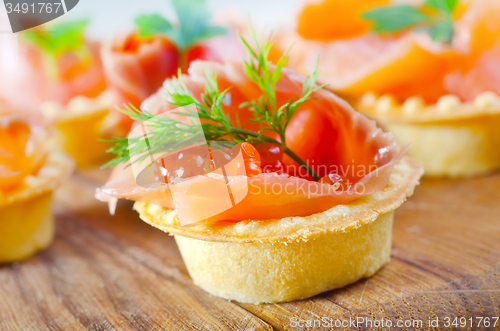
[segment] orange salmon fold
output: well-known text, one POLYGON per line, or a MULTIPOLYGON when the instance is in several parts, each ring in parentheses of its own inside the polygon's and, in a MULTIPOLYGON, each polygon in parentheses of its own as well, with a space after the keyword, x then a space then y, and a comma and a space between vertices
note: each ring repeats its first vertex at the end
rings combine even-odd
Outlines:
POLYGON ((240 44, 236 30, 227 35, 214 37, 203 41, 199 44, 193 46, 184 53, 171 41, 167 37, 160 35, 149 37, 141 37, 134 33, 118 34, 109 42, 104 44, 101 51, 107 81, 110 87, 117 95, 117 105, 132 103, 135 107, 140 107, 142 102, 158 90, 166 79, 176 76, 179 68, 185 71, 191 61, 198 59, 221 62, 230 59, 237 59, 246 55, 246 50, 240 44))
POLYGON ((25 112, 13 109, 7 106, 0 99, 0 193, 14 189, 22 185, 25 177, 35 172, 40 166, 45 157, 46 151, 44 143, 47 139, 44 120, 35 113, 25 112))

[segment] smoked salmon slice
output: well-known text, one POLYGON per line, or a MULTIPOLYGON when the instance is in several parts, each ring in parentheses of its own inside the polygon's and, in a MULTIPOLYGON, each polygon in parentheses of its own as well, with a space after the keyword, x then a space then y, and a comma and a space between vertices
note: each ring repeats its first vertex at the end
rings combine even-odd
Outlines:
MULTIPOLYGON (((354 110, 344 101, 329 91, 322 89, 315 92, 310 100, 301 105, 291 120, 286 132, 287 144, 301 157, 316 168, 322 177, 334 172, 354 185, 339 188, 323 180, 318 182, 292 175, 297 169, 291 160, 283 159, 286 168, 284 172, 259 173, 252 176, 228 176, 230 187, 246 187, 249 191, 236 205, 216 215, 202 219, 206 222, 251 220, 265 220, 293 216, 311 215, 383 189, 387 184, 395 165, 405 152, 405 148, 396 142, 390 133, 384 133, 374 122, 354 110)), ((167 187, 143 187, 136 184, 132 168, 123 163, 113 169, 110 179, 95 195, 101 201, 112 201, 117 198, 148 202, 167 208, 175 209, 194 220, 203 214, 202 205, 217 204, 217 197, 199 193, 210 189, 210 178, 201 175, 184 183, 181 203, 174 203, 173 191, 167 187)), ((223 64, 195 60, 185 75, 180 78, 195 98, 201 97, 208 74, 215 74, 220 89, 230 88, 223 109, 226 114, 240 114, 239 118, 245 125, 250 117, 246 109, 240 109, 241 102, 252 100, 260 95, 257 86, 246 77, 242 63, 230 62, 223 64)), ((289 69, 284 69, 276 88, 276 95, 279 105, 288 102, 293 97, 300 97, 305 79, 289 69)), ((169 103, 167 81, 164 87, 143 103, 142 110, 155 114, 161 114, 176 108, 169 103)), ((189 219, 184 221, 183 225, 193 223, 189 219)))
POLYGON ((178 69, 185 73, 193 60, 204 60, 220 62, 227 60, 240 58, 246 55, 246 51, 239 41, 238 36, 241 27, 227 19, 219 26, 214 24, 207 6, 206 1, 172 0, 171 4, 177 17, 177 22, 173 23, 168 19, 156 14, 137 16, 135 20, 135 29, 129 33, 116 35, 111 41, 105 44, 101 52, 108 83, 117 96, 117 105, 131 104, 138 108, 145 99, 157 91, 165 80, 177 75, 178 69))
POLYGON ((163 37, 158 37, 142 38, 134 34, 125 34, 116 36, 110 43, 104 44, 101 52, 107 79, 111 89, 115 91, 120 98, 119 104, 130 103, 140 107, 141 102, 156 91, 167 77, 170 77, 176 74, 179 62, 179 55, 176 48, 171 41, 163 37))
POLYGON ((238 34, 233 30, 230 34, 211 38, 192 48, 185 54, 181 54, 176 46, 166 37, 159 35, 145 38, 134 34, 120 34, 114 37, 111 42, 104 44, 101 52, 109 88, 115 91, 119 98, 118 104, 131 103, 137 107, 148 97, 157 91, 165 80, 176 75, 183 61, 188 66, 190 62, 199 59, 214 61, 222 63, 226 60, 240 58, 246 55, 245 49, 233 45, 239 45, 238 34))

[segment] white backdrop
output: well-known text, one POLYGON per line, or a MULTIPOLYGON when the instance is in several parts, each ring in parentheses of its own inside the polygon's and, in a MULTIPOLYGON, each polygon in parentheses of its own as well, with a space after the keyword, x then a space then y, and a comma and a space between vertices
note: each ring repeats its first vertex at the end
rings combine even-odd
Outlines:
MULTIPOLYGON (((129 30, 132 26, 134 17, 141 13, 160 12, 168 17, 172 17, 172 11, 168 0, 81 0, 75 8, 60 19, 69 19, 87 17, 91 19, 89 30, 91 36, 101 38, 108 38, 118 31, 129 30)), ((214 12, 226 8, 233 8, 238 10, 242 17, 246 19, 249 15, 253 21, 260 26, 274 27, 277 24, 287 23, 294 19, 300 0, 242 0, 238 1, 230 0, 207 0, 210 9, 214 12)), ((0 31, 10 30, 9 24, 5 27, 7 17, 5 11, 2 1, 0 1, 0 31)), ((1 33, 0 38, 5 37, 6 33, 1 33)))

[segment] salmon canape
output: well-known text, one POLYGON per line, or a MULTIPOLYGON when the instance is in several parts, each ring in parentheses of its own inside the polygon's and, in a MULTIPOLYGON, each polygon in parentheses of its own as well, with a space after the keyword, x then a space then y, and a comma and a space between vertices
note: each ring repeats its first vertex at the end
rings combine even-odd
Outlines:
MULTIPOLYGON (((166 79, 177 75, 179 69, 186 72, 190 62, 200 59, 221 62, 230 59, 243 58, 246 54, 245 49, 240 46, 236 27, 224 27, 214 25, 211 20, 211 15, 206 6, 205 1, 189 0, 173 0, 172 4, 177 17, 177 23, 172 23, 159 14, 139 15, 135 20, 135 28, 132 32, 118 34, 109 42, 104 45, 101 52, 109 88, 116 94, 119 105, 132 104, 137 107, 148 97, 155 93, 166 79)), ((130 127, 131 121, 126 115, 121 118, 125 126, 130 127)))
POLYGON ((497 147, 500 143, 500 42, 500 3, 494 0, 460 1, 426 1, 419 7, 402 4, 391 4, 387 1, 363 1, 349 2, 334 0, 325 0, 319 3, 308 3, 300 14, 296 28, 282 31, 278 40, 284 46, 292 40, 297 42, 290 54, 292 67, 302 74, 313 68, 318 58, 322 72, 318 80, 351 102, 357 110, 376 120, 387 131, 391 131, 401 143, 413 142, 408 154, 422 161, 426 175, 458 177, 484 174, 500 168, 500 151, 497 147), (326 20, 326 16, 335 8, 340 20, 326 20), (349 14, 340 15, 342 10, 349 14), (328 22, 320 26, 318 22, 328 22))
POLYGON ((44 149, 44 143, 47 135, 42 126, 37 125, 37 120, 31 120, 31 116, 17 112, 7 111, 5 107, 0 104, 0 263, 4 263, 22 260, 43 249, 51 243, 54 235, 54 222, 50 205, 53 191, 70 175, 73 169, 73 161, 65 154, 58 151, 44 149))
POLYGON ((48 24, 19 33, 19 37, 13 38, 0 56, 0 74, 2 78, 0 85, 0 97, 14 108, 37 113, 41 112, 57 129, 55 139, 75 160, 78 167, 86 167, 99 164, 106 160, 108 144, 97 140, 127 133, 117 126, 116 116, 109 112, 113 104, 112 95, 106 91, 106 84, 99 53, 99 44, 84 37, 84 30, 87 25, 86 19, 77 21, 48 24))
POLYGON ((165 82, 164 87, 142 104, 142 111, 133 108, 123 111, 138 123, 126 139, 115 139, 113 150, 118 156, 109 164, 114 166, 109 182, 97 190, 96 197, 114 207, 118 198, 133 200, 141 219, 159 229, 173 234, 190 275, 195 283, 208 292, 227 299, 253 303, 290 301, 306 298, 325 291, 341 287, 372 275, 390 260, 393 213, 412 193, 422 173, 420 165, 411 158, 403 156, 406 148, 376 126, 375 122, 356 112, 344 101, 316 84, 317 72, 305 78, 284 67, 288 58, 282 57, 275 65, 267 61, 271 43, 253 50, 242 37, 252 57, 247 61, 219 63, 200 61, 193 62, 187 72, 165 82))

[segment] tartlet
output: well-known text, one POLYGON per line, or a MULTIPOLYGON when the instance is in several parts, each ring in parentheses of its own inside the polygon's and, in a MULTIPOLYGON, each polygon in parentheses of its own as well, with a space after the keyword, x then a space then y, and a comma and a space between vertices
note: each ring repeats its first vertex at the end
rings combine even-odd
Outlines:
MULTIPOLYGON (((24 259, 45 248, 51 243, 54 235, 54 221, 51 208, 52 193, 73 172, 74 162, 65 154, 54 149, 40 155, 42 159, 40 165, 36 160, 35 168, 24 175, 21 169, 10 168, 9 164, 0 164, 1 172, 0 185, 4 188, 0 190, 0 263, 12 262, 24 259)), ((40 147, 31 139, 26 147, 27 151, 40 147)), ((4 121, 6 117, 0 114, 0 120, 4 121)), ((19 165, 23 167, 28 165, 19 165)))
POLYGON ((382 190, 344 205, 338 205, 326 211, 304 217, 290 217, 274 220, 242 221, 234 224, 216 225, 203 224, 182 228, 176 216, 176 211, 146 202, 136 202, 134 206, 143 221, 165 232, 173 234, 187 269, 194 283, 210 293, 226 299, 249 303, 266 303, 299 300, 353 283, 362 278, 370 277, 390 260, 392 224, 395 210, 411 195, 422 173, 419 163, 405 156, 396 166, 388 185, 382 190))
POLYGON ((302 73, 310 69, 317 61, 325 69, 319 79, 322 83, 329 84, 328 88, 347 99, 357 110, 374 119, 387 131, 392 132, 401 143, 413 143, 408 153, 423 162, 426 176, 441 177, 458 177, 480 175, 500 168, 500 153, 496 147, 499 142, 500 82, 494 74, 500 64, 500 21, 496 14, 500 9, 500 3, 492 0, 460 1, 441 6, 433 2, 426 2, 411 10, 430 16, 429 20, 437 22, 444 17, 448 17, 446 34, 431 24, 422 26, 401 20, 400 25, 382 14, 405 7, 383 2, 353 2, 345 5, 346 13, 341 19, 325 21, 323 29, 319 29, 315 21, 325 17, 327 8, 340 7, 342 2, 337 0, 325 0, 318 2, 307 1, 303 11, 299 16, 297 27, 282 29, 276 39, 284 46, 295 40, 297 47, 291 51, 291 67, 302 73))
POLYGON ((391 132, 401 143, 411 143, 408 154, 421 161, 424 167, 426 176, 437 177, 445 176, 452 177, 465 177, 486 174, 500 167, 500 101, 500 97, 492 92, 484 92, 470 102, 463 102, 457 97, 453 95, 447 95, 440 98, 436 104, 428 105, 420 98, 416 97, 409 98, 402 104, 397 102, 395 98, 389 95, 378 97, 372 94, 367 94, 360 98, 356 108, 367 116, 376 120, 384 130, 391 132))
POLYGON ((60 146, 75 160, 77 168, 87 168, 101 164, 109 159, 109 154, 105 151, 112 145, 104 141, 117 136, 124 136, 128 128, 120 126, 120 117, 114 109, 115 97, 111 91, 105 91, 95 98, 91 98, 84 96, 77 96, 73 98, 65 105, 58 102, 50 101, 42 103, 41 108, 41 112, 48 121, 54 123, 55 133, 52 143, 56 146, 60 146))
POLYGON ((121 128, 118 114, 114 111, 115 96, 107 90, 105 78, 99 53, 100 43, 88 39, 83 35, 87 20, 51 23, 5 38, 4 50, 0 59, 0 73, 4 78, 0 84, 0 97, 11 107, 35 114, 42 113, 45 117, 56 128, 57 138, 53 141, 59 144, 57 148, 65 149, 76 161, 77 167, 86 167, 98 165, 106 160, 108 144, 96 140, 107 139, 113 136, 123 136, 129 128, 121 128))
MULTIPOLYGON (((320 88, 288 69, 261 62, 266 71, 280 70, 279 80, 274 89, 276 104, 285 104, 291 97, 295 100, 309 89, 313 91, 298 108, 290 120, 286 130, 286 147, 275 140, 269 150, 270 137, 266 143, 252 141, 240 143, 244 160, 229 166, 219 162, 213 149, 209 160, 205 154, 183 150, 149 164, 157 169, 155 180, 165 177, 165 183, 144 184, 139 177, 143 172, 119 158, 108 182, 96 192, 96 197, 114 207, 118 198, 136 201, 134 207, 144 221, 162 230, 173 234, 193 281, 208 292, 227 299, 253 303, 290 301, 309 297, 330 289, 341 287, 373 274, 389 261, 393 212, 412 193, 422 173, 420 163, 404 155, 405 148, 376 126, 374 122, 353 109, 344 101, 329 91, 320 88), (232 193, 232 207, 217 210, 210 214, 205 211, 224 205, 213 183, 218 177, 232 193), (316 173, 301 174, 294 165, 302 157, 311 165, 319 162, 316 173), (197 161, 197 170, 226 168, 224 178, 213 173, 200 174, 187 166, 190 159, 197 161), (292 159, 275 150, 285 147, 293 150, 297 157, 292 159), (366 172, 340 172, 360 165, 366 172), (243 169, 242 162, 247 175, 231 174, 232 169, 243 169), (280 191, 265 189, 280 186, 280 191), (167 164, 174 161, 175 169, 167 164), (167 182, 178 186, 165 186, 167 182)), ((164 87, 142 104, 143 112, 136 111, 136 119, 145 117, 154 121, 157 114, 163 122, 168 114, 183 114, 171 100, 185 100, 187 105, 205 100, 209 94, 216 97, 223 112, 232 115, 237 111, 239 120, 225 123, 226 127, 248 122, 245 130, 259 130, 251 120, 252 111, 239 106, 244 102, 258 99, 262 92, 256 83, 251 81, 248 67, 239 62, 218 63, 197 61, 192 63, 187 75, 165 82, 164 87), (231 89, 223 96, 213 90, 214 86, 231 89)), ((138 135, 148 137, 144 146, 165 146, 167 137, 152 122, 139 124, 135 128, 156 127, 154 133, 138 135)), ((141 141, 132 137, 133 145, 115 146, 115 150, 123 150, 126 160, 132 160, 134 154, 129 148, 142 152, 141 141)), ((173 121, 176 125, 168 128, 168 132, 185 140, 186 133, 174 131, 187 125, 173 121)), ((262 77, 271 77, 263 72, 262 77)))
POLYGON ((11 262, 22 260, 49 246, 53 239, 55 231, 54 220, 51 209, 52 193, 64 180, 70 176, 74 166, 72 161, 67 155, 60 152, 49 152, 43 165, 35 174, 26 177, 25 182, 26 186, 22 189, 7 193, 0 193, 0 212, 2 216, 0 222, 0 231, 2 239, 0 241, 0 263, 11 262))

